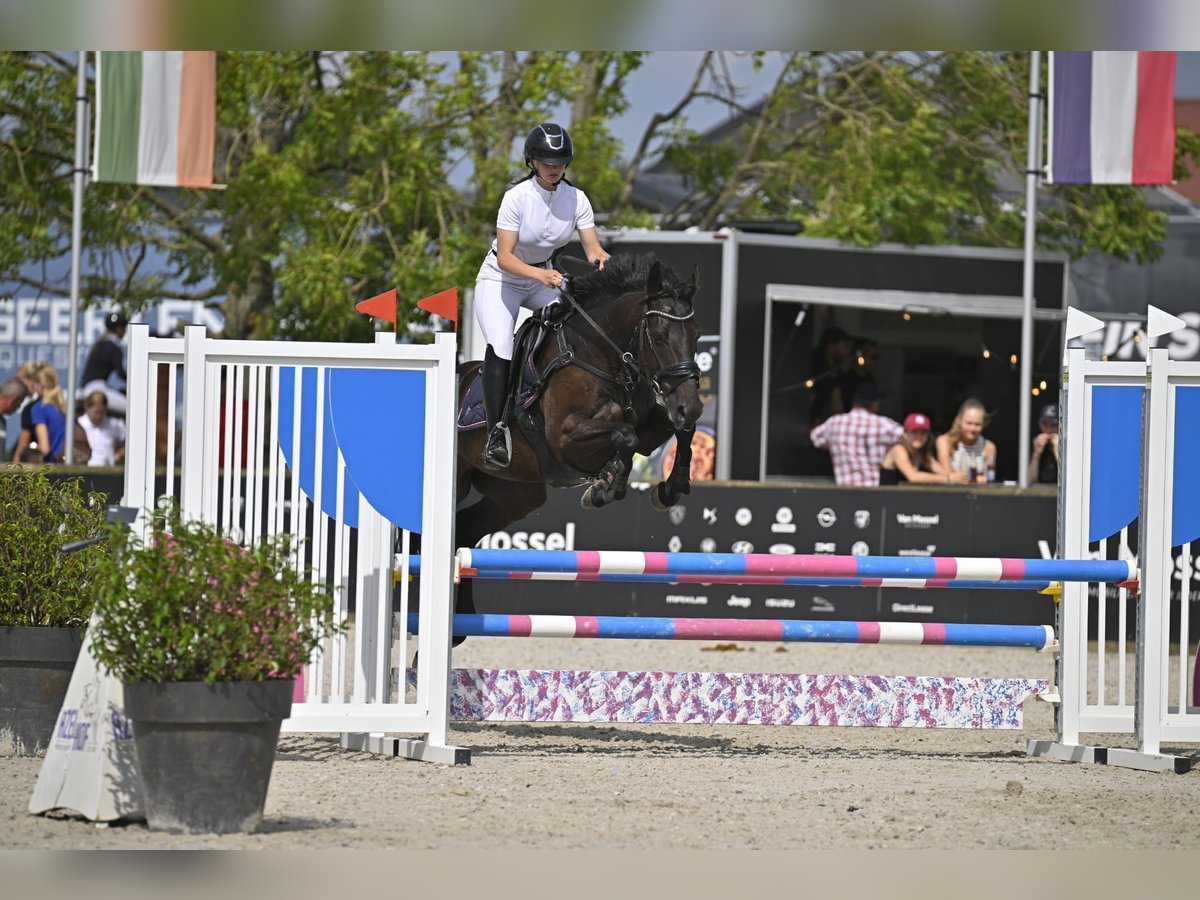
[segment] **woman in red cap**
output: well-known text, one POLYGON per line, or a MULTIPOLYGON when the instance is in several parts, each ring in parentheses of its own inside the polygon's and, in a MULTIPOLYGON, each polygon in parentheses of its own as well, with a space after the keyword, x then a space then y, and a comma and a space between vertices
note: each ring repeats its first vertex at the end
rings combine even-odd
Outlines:
POLYGON ((930 420, 924 413, 912 412, 903 421, 904 432, 901 441, 890 448, 880 466, 880 485, 895 485, 903 482, 920 483, 966 483, 966 473, 948 471, 939 462, 932 451, 930 420))

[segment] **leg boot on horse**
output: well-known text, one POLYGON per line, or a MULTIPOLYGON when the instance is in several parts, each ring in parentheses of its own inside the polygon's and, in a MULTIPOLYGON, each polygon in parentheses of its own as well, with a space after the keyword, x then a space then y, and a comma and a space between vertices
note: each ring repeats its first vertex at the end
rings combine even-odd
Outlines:
POLYGON ((504 415, 509 387, 509 376, 510 362, 497 355, 492 346, 487 345, 481 377, 481 384, 488 436, 483 455, 484 467, 491 469, 501 469, 509 466, 511 459, 511 435, 504 415))

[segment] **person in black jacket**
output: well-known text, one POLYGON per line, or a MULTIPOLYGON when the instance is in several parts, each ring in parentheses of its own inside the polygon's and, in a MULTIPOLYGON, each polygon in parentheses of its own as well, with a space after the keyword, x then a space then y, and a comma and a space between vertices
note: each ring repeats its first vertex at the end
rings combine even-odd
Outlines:
POLYGON ((127 408, 126 397, 122 391, 109 383, 109 377, 115 373, 123 381, 127 380, 122 344, 129 321, 118 312, 111 312, 105 318, 106 333, 92 346, 87 357, 80 381, 82 398, 95 391, 102 391, 108 399, 108 410, 110 414, 124 416, 127 408))

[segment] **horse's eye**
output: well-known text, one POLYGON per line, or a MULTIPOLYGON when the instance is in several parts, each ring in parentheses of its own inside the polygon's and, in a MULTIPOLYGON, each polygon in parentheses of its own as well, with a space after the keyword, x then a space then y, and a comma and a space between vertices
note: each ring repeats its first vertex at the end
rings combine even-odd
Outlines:
POLYGON ((655 334, 651 336, 654 344, 661 346, 665 346, 667 343, 667 336, 664 334, 655 334))

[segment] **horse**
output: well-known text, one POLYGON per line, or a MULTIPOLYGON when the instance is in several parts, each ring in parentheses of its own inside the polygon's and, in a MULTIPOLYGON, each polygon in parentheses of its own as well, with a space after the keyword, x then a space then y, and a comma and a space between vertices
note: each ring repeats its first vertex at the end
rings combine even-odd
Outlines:
MULTIPOLYGON (((690 491, 691 438, 702 409, 695 356, 699 330, 692 301, 698 288, 696 272, 689 282, 681 282, 671 267, 651 254, 611 256, 604 269, 567 279, 561 300, 525 324, 514 347, 512 370, 517 373, 528 364, 534 376, 535 400, 511 416, 512 458, 507 469, 485 469, 482 458, 487 429, 460 430, 457 454, 457 497, 456 540, 460 546, 473 546, 485 535, 504 528, 545 504, 548 488, 586 487, 580 499, 583 508, 597 508, 625 497, 634 451, 648 455, 674 435, 677 445, 674 465, 666 478, 650 490, 652 504, 665 511, 690 491), (473 488, 480 496, 474 504, 462 507, 473 488)), ((482 365, 479 361, 460 364, 460 408, 482 365)), ((459 587, 458 612, 473 612, 469 579, 459 587)))

